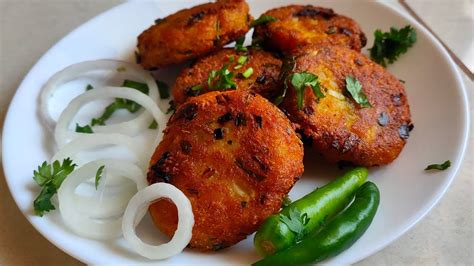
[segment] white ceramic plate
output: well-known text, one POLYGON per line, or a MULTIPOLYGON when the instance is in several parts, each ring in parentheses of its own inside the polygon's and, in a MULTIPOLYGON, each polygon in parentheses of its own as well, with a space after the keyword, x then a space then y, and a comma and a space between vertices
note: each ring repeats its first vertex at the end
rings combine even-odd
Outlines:
MULTIPOLYGON (((273 1, 256 1, 249 1, 252 14, 256 17, 267 9, 292 3, 317 4, 334 8, 336 12, 347 15, 358 21, 368 38, 368 46, 372 46, 374 30, 378 28, 388 30, 390 26, 401 27, 411 23, 418 31, 418 42, 393 65, 387 69, 399 78, 405 80, 415 128, 406 146, 398 159, 390 165, 371 169, 370 179, 379 186, 381 193, 381 202, 378 213, 365 235, 349 249, 327 262, 334 263, 351 263, 361 260, 386 246, 404 233, 425 215, 440 199, 454 178, 462 160, 467 140, 469 122, 466 93, 455 66, 438 42, 415 21, 383 5, 367 1, 336 1, 328 2, 287 0, 273 1), (426 173, 422 170, 430 163, 439 163, 449 158, 454 164, 445 171, 426 173)), ((17 205, 34 227, 50 241, 70 255, 86 263, 151 263, 132 252, 123 239, 111 242, 101 242, 82 238, 73 234, 64 226, 58 213, 54 211, 42 218, 34 216, 31 204, 39 191, 32 179, 32 172, 42 161, 50 159, 54 148, 50 141, 52 137, 42 125, 37 117, 38 95, 41 87, 51 75, 68 65, 85 60, 108 58, 134 61, 133 53, 138 34, 151 25, 155 19, 197 3, 193 1, 168 1, 129 2, 116 7, 89 21, 70 33, 46 53, 31 70, 20 86, 12 102, 6 118, 3 137, 3 163, 8 184, 17 205)), ((198 264, 251 263, 259 258, 252 247, 252 236, 234 246, 216 253, 200 253, 187 250, 179 255, 162 262, 168 264, 198 264)), ((340 174, 338 170, 326 165, 313 155, 305 159, 305 174, 290 193, 291 199, 296 199, 340 174)), ((150 240, 161 238, 148 219, 139 228, 150 240)), ((177 69, 173 68, 161 74, 168 82, 172 81, 177 69)))

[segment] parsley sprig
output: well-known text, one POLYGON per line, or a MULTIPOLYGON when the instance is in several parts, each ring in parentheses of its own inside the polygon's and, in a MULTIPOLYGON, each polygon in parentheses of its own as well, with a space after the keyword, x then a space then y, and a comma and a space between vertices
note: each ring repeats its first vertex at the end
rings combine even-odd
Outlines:
POLYGON ((306 235, 305 225, 307 225, 310 219, 306 213, 301 214, 301 212, 296 208, 291 208, 289 211, 289 215, 280 214, 280 221, 286 224, 290 231, 291 231, 296 234, 296 240, 297 242, 304 238, 305 233, 306 235))
POLYGON ((62 164, 57 160, 52 163, 54 164, 49 164, 45 161, 42 165, 38 166, 38 170, 33 171, 33 178, 36 182, 42 189, 40 193, 34 201, 33 205, 35 213, 39 216, 43 216, 45 212, 48 212, 55 209, 55 207, 51 201, 51 199, 57 192, 62 183, 69 174, 74 170, 77 165, 73 163, 69 157, 63 160, 62 164))
POLYGON ((237 84, 236 83, 233 79, 235 75, 233 72, 229 71, 228 66, 229 68, 229 64, 225 64, 222 68, 218 70, 214 70, 210 71, 207 82, 208 84, 209 89, 214 90, 218 90, 216 89, 223 90, 235 89, 237 88, 237 84))
MULTIPOLYGON (((114 102, 108 105, 100 116, 91 120, 90 125, 80 126, 76 124, 76 132, 81 133, 93 133, 92 127, 98 125, 105 125, 106 121, 117 111, 123 109, 127 110, 131 113, 135 113, 140 110, 141 106, 137 103, 131 100, 124 99, 120 98, 116 98, 114 102)), ((146 94, 150 92, 147 84, 131 80, 124 80, 122 87, 126 87, 134 89, 146 94)), ((168 85, 166 83, 156 80, 159 89, 160 97, 163 99, 169 97, 168 85)), ((153 129, 155 122, 152 122, 148 128, 153 129)), ((94 89, 91 85, 88 89, 94 89)))
POLYGON ((431 164, 427 166, 424 170, 426 171, 431 170, 444 170, 450 167, 451 166, 451 162, 450 160, 446 160, 444 163, 440 164, 431 164))
POLYGON ((346 87, 347 91, 351 94, 352 98, 362 107, 372 107, 372 106, 368 100, 367 97, 362 88, 362 86, 358 80, 351 76, 347 76, 345 80, 346 82, 346 87))
POLYGON ((304 95, 306 87, 310 87, 313 91, 314 95, 319 98, 323 98, 326 96, 322 93, 318 78, 319 77, 311 73, 305 72, 301 72, 299 73, 294 73, 289 76, 289 80, 291 84, 295 90, 297 98, 298 109, 301 110, 303 106, 304 95))
POLYGON ((104 165, 103 165, 99 167, 96 173, 95 178, 95 187, 97 191, 98 188, 100 179, 102 178, 103 172, 103 171, 105 167, 104 165))
POLYGON ((258 19, 254 20, 251 24, 251 27, 254 27, 260 25, 266 24, 272 22, 278 21, 278 19, 272 16, 266 15, 261 15, 258 19))
POLYGON ((417 39, 416 30, 409 25, 399 29, 392 27, 389 32, 383 32, 379 29, 374 32, 374 36, 375 38, 373 47, 369 49, 370 51, 370 57, 376 62, 380 64, 385 67, 387 64, 391 64, 397 60, 400 55, 406 53, 408 49, 413 46, 417 39))

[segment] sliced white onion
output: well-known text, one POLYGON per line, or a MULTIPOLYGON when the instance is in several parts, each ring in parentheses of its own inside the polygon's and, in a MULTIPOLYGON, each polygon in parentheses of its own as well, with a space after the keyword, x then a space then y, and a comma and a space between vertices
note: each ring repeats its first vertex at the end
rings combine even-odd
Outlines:
MULTIPOLYGON (((69 130, 69 126, 72 120, 81 107, 87 103, 98 99, 115 98, 123 98, 135 101, 143 107, 150 113, 158 124, 162 121, 166 121, 166 118, 157 106, 155 102, 147 95, 134 89, 122 87, 103 87, 103 88, 91 90, 84 93, 73 99, 59 117, 55 130, 55 139, 58 147, 61 147, 69 141, 80 135, 84 135, 84 133, 77 133, 69 130)), ((152 118, 150 116, 149 119, 143 121, 136 118, 129 121, 112 125, 109 127, 113 127, 114 133, 118 133, 130 135, 135 135, 139 133, 152 122, 152 118)), ((158 142, 161 138, 161 130, 158 130, 158 138, 154 144, 158 145, 158 142)), ((104 132, 101 130, 96 130, 102 127, 94 127, 95 132, 104 132)))
MULTIPOLYGON (((62 217, 66 225, 77 234, 84 237, 103 240, 113 239, 119 237, 122 233, 121 231, 122 217, 107 219, 94 219, 89 215, 85 215, 77 210, 77 201, 83 198, 75 196, 75 190, 80 184, 85 182, 95 175, 99 167, 103 165, 108 169, 121 172, 125 176, 135 182, 138 190, 142 189, 146 184, 145 176, 141 170, 132 164, 121 161, 107 160, 97 160, 89 163, 79 168, 72 173, 64 181, 58 191, 59 209, 62 217)), ((95 206, 89 206, 92 208, 95 206)))
POLYGON ((76 163, 80 165, 82 164, 82 161, 78 159, 76 155, 80 152, 85 150, 92 149, 109 145, 116 145, 125 147, 131 151, 134 155, 136 159, 135 163, 137 163, 142 169, 146 169, 148 157, 145 150, 141 147, 137 145, 136 141, 132 138, 128 136, 120 134, 98 134, 83 134, 73 140, 65 145, 55 154, 51 160, 53 162, 57 160, 62 161, 63 159, 70 158, 76 163))
MULTIPOLYGON (((120 68, 123 73, 133 78, 146 83, 148 85, 150 97, 158 104, 159 98, 158 89, 155 81, 151 74, 134 64, 124 61, 103 59, 103 60, 87 61, 71 65, 53 75, 43 87, 40 96, 39 111, 41 117, 48 129, 52 132, 54 129, 56 123, 50 114, 49 109, 50 98, 51 98, 57 88, 63 84, 76 78, 79 76, 89 72, 100 70, 108 70, 115 71, 120 68)), ((95 130, 98 132, 116 132, 116 125, 100 126, 95 130)), ((140 121, 144 120, 150 123, 150 115, 145 112, 141 112, 136 118, 140 121)))
POLYGON ((130 201, 123 217, 122 229, 124 237, 130 245, 134 248, 136 252, 145 257, 158 260, 165 259, 178 254, 185 248, 190 241, 192 236, 192 229, 194 225, 194 217, 191 204, 188 198, 178 189, 172 185, 165 183, 156 183, 138 192, 130 201), (176 205, 178 212, 178 224, 177 229, 172 239, 167 243, 156 246, 144 243, 137 235, 135 229, 138 224, 143 217, 144 212, 152 202, 161 198, 168 198, 176 205))

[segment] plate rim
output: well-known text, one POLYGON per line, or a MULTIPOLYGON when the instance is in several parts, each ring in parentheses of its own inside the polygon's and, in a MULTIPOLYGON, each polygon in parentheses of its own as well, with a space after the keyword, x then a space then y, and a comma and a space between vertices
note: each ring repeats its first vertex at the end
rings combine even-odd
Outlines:
MULTIPOLYGON (((408 14, 402 12, 387 2, 376 1, 372 2, 395 16, 399 16, 406 20, 419 31, 422 31, 424 35, 428 37, 429 41, 435 46, 437 51, 442 55, 442 59, 446 62, 454 76, 457 84, 457 90, 459 90, 463 105, 462 120, 463 124, 461 149, 456 152, 460 160, 455 161, 453 166, 454 170, 448 177, 447 183, 437 195, 428 201, 427 206, 423 209, 419 210, 420 215, 393 237, 385 239, 381 245, 370 251, 354 257, 351 263, 355 263, 371 256, 385 248, 409 231, 429 213, 439 202, 451 185, 454 179, 458 174, 460 168, 464 161, 470 134, 471 115, 469 111, 469 104, 466 87, 463 80, 460 72, 457 66, 446 50, 436 38, 422 25, 408 14)), ((23 212, 20 208, 19 199, 12 191, 12 186, 10 180, 7 176, 11 176, 9 169, 5 164, 7 151, 4 139, 7 129, 11 123, 12 117, 12 110, 11 106, 18 100, 18 90, 24 87, 25 81, 29 79, 31 74, 45 59, 54 49, 62 43, 70 36, 85 26, 94 22, 104 16, 125 5, 132 4, 136 1, 132 1, 119 4, 100 13, 74 28, 52 45, 36 62, 28 71, 22 80, 10 102, 5 116, 2 134, 2 149, 1 158, 6 182, 10 193, 17 207, 22 214, 38 233, 59 249, 68 255, 84 263, 93 263, 67 250, 56 239, 49 236, 44 228, 34 223, 30 216, 23 212)))

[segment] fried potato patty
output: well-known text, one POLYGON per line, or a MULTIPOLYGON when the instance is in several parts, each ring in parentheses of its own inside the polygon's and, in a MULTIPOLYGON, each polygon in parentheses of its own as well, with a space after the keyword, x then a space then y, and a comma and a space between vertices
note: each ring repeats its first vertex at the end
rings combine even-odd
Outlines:
POLYGON ((310 87, 304 89, 303 105, 300 111, 297 105, 297 95, 290 82, 287 96, 281 107, 289 113, 290 119, 301 126, 301 132, 304 137, 312 140, 312 146, 331 162, 350 162, 357 165, 366 166, 373 166, 386 164, 391 162, 398 156, 405 144, 412 126, 409 107, 405 90, 401 82, 382 67, 373 62, 365 56, 347 48, 334 46, 319 48, 308 48, 298 53, 294 60, 291 73, 309 72, 318 76, 321 89, 326 97, 318 99, 310 87), (352 98, 346 89, 346 79, 350 75, 359 81, 372 107, 363 108, 352 98))
POLYGON ((309 45, 316 46, 335 45, 347 47, 358 51, 366 45, 366 37, 357 23, 350 18, 337 14, 331 9, 306 5, 292 5, 269 10, 262 15, 273 16, 277 21, 256 26, 253 37, 254 42, 260 43, 268 49, 285 53, 290 53, 296 49, 309 45))
MULTIPOLYGON (((271 54, 259 49, 249 49, 247 53, 238 52, 233 49, 226 48, 199 60, 192 66, 182 70, 175 83, 173 90, 174 101, 177 105, 181 104, 191 97, 211 91, 208 84, 208 79, 211 71, 217 71, 226 66, 233 76, 232 80, 235 81, 237 89, 242 90, 249 90, 257 93, 268 99, 271 99, 278 94, 280 89, 279 76, 282 62, 271 54), (247 78, 242 75, 247 70, 252 69, 253 73, 247 78), (193 89, 197 86, 201 86, 199 90, 193 89)), ((211 85, 215 85, 216 81, 221 77, 217 77, 212 81, 211 85)), ((225 90, 217 87, 213 90, 225 90)))
MULTIPOLYGON (((223 92, 212 92, 192 98, 178 108, 168 123, 163 139, 152 157, 147 178, 150 184, 157 182, 169 182, 181 190, 191 200, 195 222, 189 246, 203 251, 220 249, 235 244, 257 230, 262 221, 270 215, 279 211, 283 199, 303 172, 303 146, 287 117, 276 107, 259 95, 239 90, 223 92)), ((150 212, 155 223, 165 234, 172 236, 177 226, 177 211, 175 206, 165 199, 150 205, 150 212)))
POLYGON ((146 69, 150 70, 169 65, 183 62, 189 59, 196 58, 218 49, 244 35, 249 30, 249 26, 252 19, 248 12, 249 10, 248 4, 243 0, 218 0, 218 2, 199 5, 189 9, 185 9, 157 21, 153 26, 141 33, 138 39, 139 62, 146 69))

